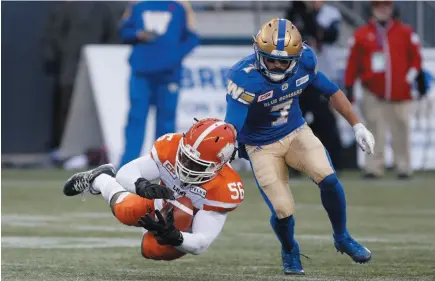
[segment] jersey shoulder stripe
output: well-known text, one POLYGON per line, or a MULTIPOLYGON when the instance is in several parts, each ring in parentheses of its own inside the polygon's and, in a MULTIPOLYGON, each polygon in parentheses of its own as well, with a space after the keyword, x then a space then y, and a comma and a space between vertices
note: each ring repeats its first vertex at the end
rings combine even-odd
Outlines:
POLYGON ((264 85, 266 81, 264 77, 258 71, 255 65, 255 59, 254 55, 250 55, 240 61, 231 68, 228 74, 227 87, 227 94, 233 99, 243 104, 247 105, 251 104, 255 100, 258 93, 262 92, 264 85))
POLYGON ((209 200, 205 199, 207 200, 204 200, 203 210, 208 211, 225 212, 229 212, 234 210, 241 204, 239 203, 225 203, 217 201, 209 200))

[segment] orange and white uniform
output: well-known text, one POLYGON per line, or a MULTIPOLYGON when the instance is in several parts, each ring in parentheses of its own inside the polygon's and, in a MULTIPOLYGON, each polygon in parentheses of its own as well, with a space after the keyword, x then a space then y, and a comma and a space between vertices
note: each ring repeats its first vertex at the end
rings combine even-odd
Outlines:
MULTIPOLYGON (((155 141, 151 153, 135 160, 123 166, 117 173, 116 180, 128 193, 118 198, 113 210, 118 220, 127 225, 136 225, 141 216, 163 207, 162 199, 148 200, 135 194, 134 182, 141 177, 151 181, 160 178, 160 184, 165 185, 173 191, 175 199, 186 196, 192 201, 194 208, 194 214, 191 231, 182 232, 184 240, 180 246, 175 247, 159 245, 145 234, 142 244, 142 254, 148 258, 169 260, 180 257, 185 253, 200 254, 214 241, 221 231, 225 222, 228 213, 240 205, 244 197, 243 183, 240 177, 225 160, 212 178, 204 183, 192 184, 187 185, 182 183, 179 176, 181 172, 176 172, 177 162, 177 154, 180 158, 180 143, 183 139, 183 134, 166 134, 155 141)), ((221 122, 209 128, 198 128, 200 137, 191 144, 192 147, 203 145, 203 141, 206 137, 211 138, 216 142, 215 149, 222 149, 217 155, 225 154, 225 159, 229 159, 228 155, 229 151, 228 145, 219 148, 219 138, 213 135, 214 128, 221 126, 225 122, 221 122)), ((188 135, 183 140, 189 143, 188 135)), ((185 142, 183 148, 190 147, 185 142)))
POLYGON ((158 167, 161 183, 174 191, 175 198, 186 196, 190 198, 196 210, 201 210, 223 212, 227 212, 235 209, 243 201, 244 192, 242 182, 238 174, 227 164, 222 168, 216 177, 209 181, 200 185, 193 185, 186 187, 182 187, 180 180, 175 171, 175 161, 179 143, 183 134, 166 134, 158 139, 154 144, 151 153, 152 158, 158 167))

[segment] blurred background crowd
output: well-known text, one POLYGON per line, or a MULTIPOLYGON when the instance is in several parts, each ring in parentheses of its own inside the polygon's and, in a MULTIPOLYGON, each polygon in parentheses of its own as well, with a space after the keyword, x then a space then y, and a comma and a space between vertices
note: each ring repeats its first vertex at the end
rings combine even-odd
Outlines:
POLYGON ((124 145, 121 160, 117 165, 121 165, 140 155, 147 129, 148 107, 153 105, 157 108, 154 138, 176 130, 176 113, 179 93, 183 91, 182 61, 198 48, 205 46, 248 46, 252 45, 252 37, 263 23, 274 17, 286 17, 297 26, 306 42, 315 49, 318 55, 319 69, 342 88, 360 112, 377 141, 376 154, 359 165, 354 141, 344 137, 346 129, 323 97, 308 87, 299 100, 306 120, 328 150, 337 170, 362 168, 364 178, 378 178, 383 176, 385 168, 396 168, 397 176, 402 179, 410 178, 414 169, 411 162, 422 161, 417 169, 435 169, 435 120, 435 112, 433 95, 435 68, 435 2, 425 1, 413 2, 369 1, 335 2, 312 1, 198 1, 177 3, 171 1, 81 1, 49 2, 30 1, 26 2, 2 2, 2 167, 38 168, 43 167, 80 168, 108 161, 106 146, 88 147, 79 155, 64 156, 59 153, 71 106, 83 47, 90 44, 131 45, 131 55, 128 61, 131 71, 128 83, 129 105, 128 113, 125 117, 124 145), (162 12, 137 15, 131 12, 131 5, 148 5, 152 2, 161 8, 162 12), (344 66, 337 63, 343 49, 348 53, 344 66), (172 13, 175 23, 167 24, 166 12, 172 13), (420 147, 418 160, 412 155, 414 146, 420 147), (393 161, 387 165, 384 156, 391 152, 393 161), (146 30, 137 27, 139 21, 148 26, 146 30), (411 139, 415 131, 421 136, 416 140, 411 139), (161 42, 153 47, 149 47, 149 42, 161 42), (172 52, 177 52, 176 58, 169 58, 172 52), (392 152, 383 150, 389 144, 392 152), (428 55, 423 55, 421 50, 428 50, 428 55), (358 92, 356 84, 361 85, 358 92))

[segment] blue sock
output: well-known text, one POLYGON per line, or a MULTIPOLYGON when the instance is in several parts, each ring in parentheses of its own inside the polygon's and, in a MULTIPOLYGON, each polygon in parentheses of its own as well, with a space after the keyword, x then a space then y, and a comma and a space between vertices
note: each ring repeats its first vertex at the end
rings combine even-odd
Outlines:
POLYGON ((293 217, 294 216, 290 216, 282 219, 278 219, 275 215, 271 215, 270 222, 272 227, 281 243, 282 246, 284 250, 288 252, 292 250, 296 243, 295 244, 294 235, 294 229, 295 221, 293 217))
POLYGON ((328 176, 321 181, 318 185, 321 191, 321 200, 324 207, 328 214, 334 232, 334 236, 336 240, 341 240, 347 232, 346 223, 346 203, 345 194, 342 186, 340 182, 335 173, 328 176))

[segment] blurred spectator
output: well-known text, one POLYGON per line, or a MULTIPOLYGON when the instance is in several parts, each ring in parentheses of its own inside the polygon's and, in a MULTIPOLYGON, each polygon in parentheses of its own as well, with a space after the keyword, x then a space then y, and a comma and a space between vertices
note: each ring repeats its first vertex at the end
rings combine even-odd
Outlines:
POLYGON ((72 1, 67 1, 59 4, 50 12, 45 28, 42 40, 43 46, 43 55, 45 70, 47 74, 53 77, 53 92, 52 96, 53 100, 52 109, 52 136, 50 146, 52 148, 57 148, 60 144, 66 120, 71 98, 76 73, 82 47, 87 44, 101 44, 115 42, 117 37, 116 29, 117 21, 113 16, 106 3, 102 2, 72 1))
MULTIPOLYGON (((315 49, 318 57, 318 63, 319 69, 323 72, 333 81, 337 81, 338 71, 335 60, 335 48, 334 43, 338 40, 341 15, 337 9, 320 1, 293 1, 291 7, 287 12, 287 18, 295 24, 300 31, 304 40, 315 49)), ((328 101, 311 87, 307 87, 299 99, 300 106, 305 118, 315 134, 322 142, 330 154, 332 163, 337 170, 341 170, 341 155, 342 149, 341 142, 337 125, 337 121, 328 101)))
POLYGON ((369 23, 356 30, 354 36, 350 41, 351 48, 345 76, 348 98, 353 101, 353 85, 356 79, 360 77, 363 87, 363 95, 362 111, 367 124, 367 128, 373 133, 376 141, 376 147, 374 156, 367 156, 363 177, 368 178, 378 178, 384 174, 384 151, 386 140, 386 132, 390 131, 395 163, 399 179, 408 179, 412 172, 410 159, 410 135, 409 106, 412 99, 411 92, 411 86, 416 79, 421 69, 421 59, 419 37, 411 28, 393 17, 393 3, 389 1, 371 1, 372 18, 369 23))
POLYGON ((287 12, 287 18, 293 22, 297 26, 306 42, 315 49, 318 57, 319 68, 322 72, 326 73, 331 80, 337 80, 338 70, 335 61, 335 52, 336 48, 335 44, 338 39, 341 20, 341 15, 338 9, 321 1, 293 1, 292 7, 287 12))
POLYGON ((140 156, 144 140, 146 120, 148 115, 149 104, 156 105, 156 138, 170 132, 175 132, 176 110, 181 77, 182 63, 185 56, 199 44, 199 39, 194 30, 194 13, 189 3, 185 1, 141 1, 128 7, 124 15, 120 31, 121 37, 125 43, 133 44, 133 46, 129 61, 131 69, 131 75, 129 84, 130 106, 127 123, 125 130, 125 148, 120 167, 140 156))

